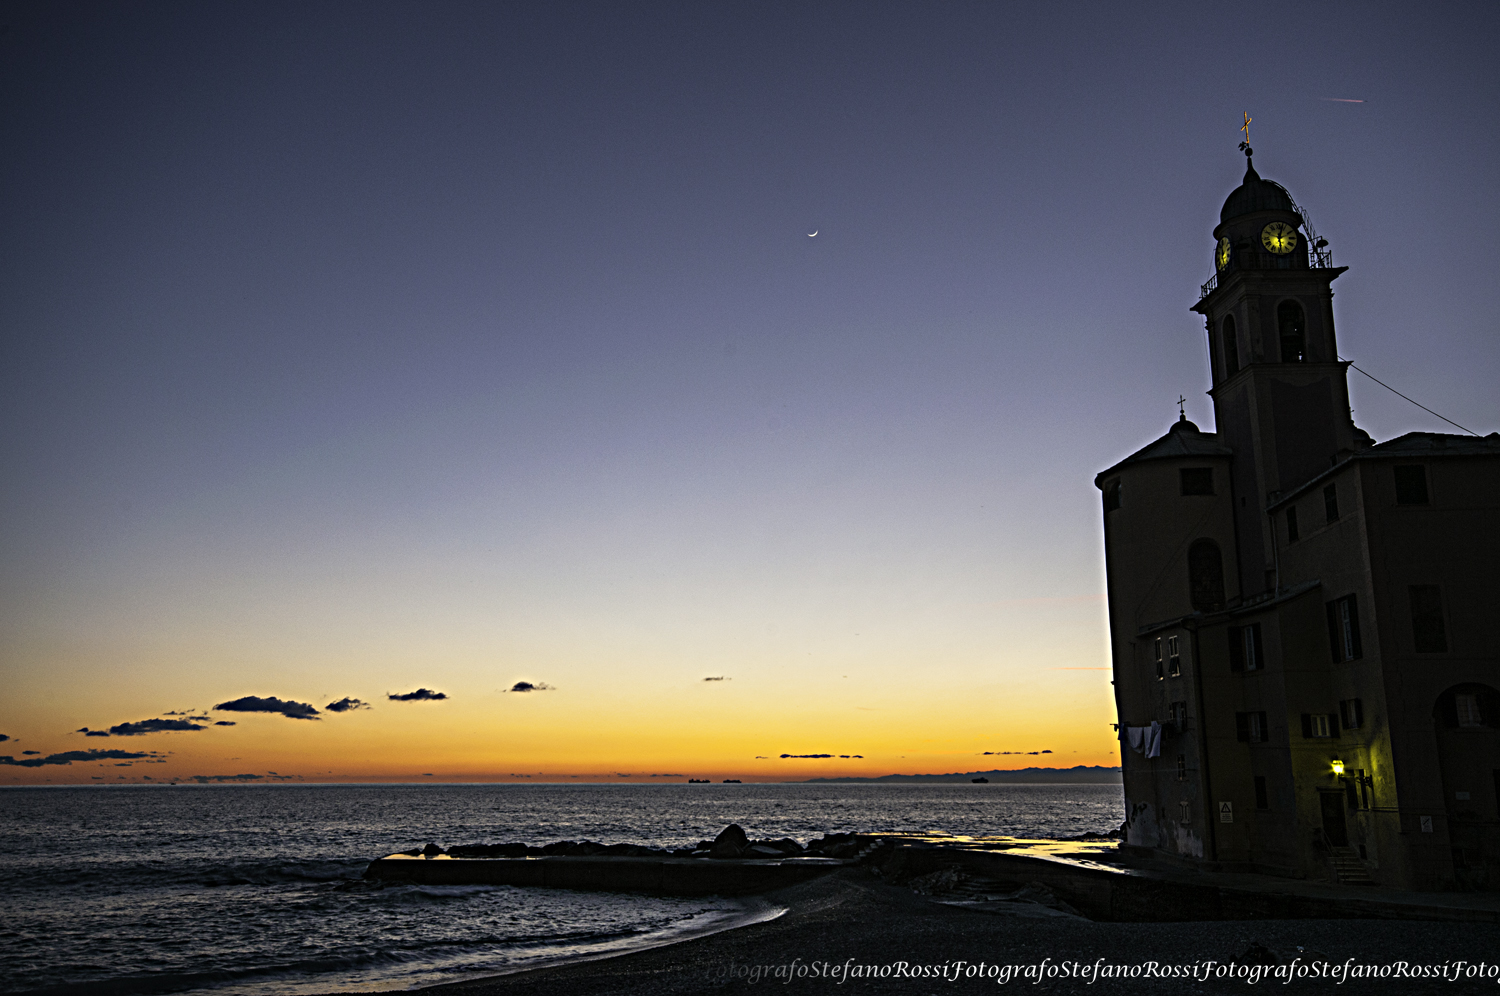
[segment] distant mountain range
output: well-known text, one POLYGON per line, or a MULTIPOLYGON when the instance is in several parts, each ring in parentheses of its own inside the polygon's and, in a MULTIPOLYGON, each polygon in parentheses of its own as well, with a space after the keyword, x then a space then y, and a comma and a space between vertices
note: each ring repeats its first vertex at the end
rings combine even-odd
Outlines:
POLYGON ((1061 783, 1118 784, 1122 782, 1121 767, 1087 766, 1080 765, 1070 768, 1029 767, 1020 769, 973 771, 963 773, 903 775, 893 774, 876 777, 844 777, 807 779, 807 783, 887 783, 900 782, 923 783, 970 783, 973 779, 983 777, 990 783, 1033 784, 1061 783))

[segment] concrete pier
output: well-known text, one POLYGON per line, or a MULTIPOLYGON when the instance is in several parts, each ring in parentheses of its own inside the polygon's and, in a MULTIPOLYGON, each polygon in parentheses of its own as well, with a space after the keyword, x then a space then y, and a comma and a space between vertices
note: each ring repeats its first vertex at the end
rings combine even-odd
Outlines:
POLYGON ((372 861, 365 873, 367 879, 433 885, 508 885, 596 891, 640 892, 683 896, 706 895, 743 895, 764 892, 803 882, 853 862, 825 857, 794 857, 775 859, 652 858, 613 856, 548 856, 505 858, 455 858, 447 855, 419 856, 396 854, 372 861))

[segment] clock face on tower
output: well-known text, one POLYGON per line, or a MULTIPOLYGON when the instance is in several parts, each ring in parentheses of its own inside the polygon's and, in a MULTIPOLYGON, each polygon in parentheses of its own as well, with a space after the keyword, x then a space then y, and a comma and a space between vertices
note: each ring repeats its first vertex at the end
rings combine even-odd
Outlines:
POLYGON ((1231 246, 1227 237, 1224 237, 1219 240, 1215 254, 1216 269, 1222 271, 1226 268, 1230 260, 1231 246))
POLYGON ((1270 251, 1277 254, 1286 254, 1291 252, 1295 249, 1298 239, 1296 230, 1283 222, 1272 222, 1263 229, 1261 236, 1263 245, 1270 251))

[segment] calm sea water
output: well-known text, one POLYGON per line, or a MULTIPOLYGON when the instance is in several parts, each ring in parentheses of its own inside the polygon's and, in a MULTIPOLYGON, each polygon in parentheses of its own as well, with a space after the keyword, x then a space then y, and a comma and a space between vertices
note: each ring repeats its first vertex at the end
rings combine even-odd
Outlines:
POLYGON ((736 821, 753 837, 808 839, 829 832, 860 830, 1059 836, 1112 829, 1122 821, 1122 790, 1112 785, 280 785, 0 788, 0 990, 10 993, 56 987, 83 994, 213 991, 221 996, 413 987, 659 943, 774 913, 757 900, 664 898, 501 887, 380 886, 360 879, 369 859, 434 841, 442 845, 518 840, 538 844, 565 839, 681 846, 705 839, 736 821))

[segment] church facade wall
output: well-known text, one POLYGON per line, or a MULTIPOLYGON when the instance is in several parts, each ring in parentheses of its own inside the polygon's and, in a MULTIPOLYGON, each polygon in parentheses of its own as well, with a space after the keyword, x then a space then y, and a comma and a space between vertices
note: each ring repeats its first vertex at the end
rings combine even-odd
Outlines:
POLYGON ((1331 285, 1341 272, 1327 255, 1276 247, 1263 232, 1296 230, 1302 223, 1289 193, 1247 167, 1244 183, 1227 199, 1215 232, 1218 270, 1195 309, 1205 317, 1217 433, 1202 433, 1184 418, 1167 434, 1095 477, 1103 494, 1107 584, 1116 704, 1122 729, 1157 722, 1165 728, 1159 757, 1149 758, 1122 743, 1129 843, 1213 867, 1413 889, 1500 888, 1500 511, 1500 438, 1414 432, 1379 445, 1352 423, 1345 363, 1338 359, 1331 285), (1223 568, 1219 588, 1203 579, 1209 545, 1223 568), (1177 647, 1175 667, 1157 663, 1162 646, 1177 647))

